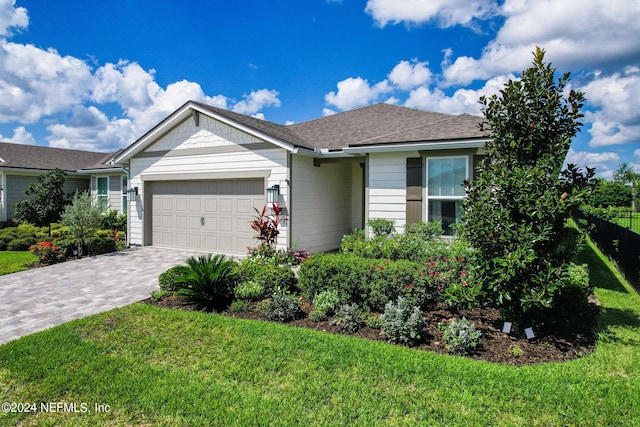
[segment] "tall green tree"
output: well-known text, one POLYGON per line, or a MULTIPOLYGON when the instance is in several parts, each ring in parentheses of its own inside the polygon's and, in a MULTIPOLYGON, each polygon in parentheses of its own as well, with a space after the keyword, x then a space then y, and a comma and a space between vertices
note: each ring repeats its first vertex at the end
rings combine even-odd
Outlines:
POLYGON ((624 162, 619 167, 614 173, 614 182, 618 182, 624 185, 630 184, 632 197, 631 198, 631 207, 633 212, 636 212, 637 186, 640 185, 640 173, 635 173, 631 167, 628 163, 624 162))
POLYGON ((61 217, 62 223, 69 227, 69 232, 76 238, 78 251, 78 257, 82 257, 82 250, 88 237, 93 236, 100 227, 102 219, 102 210, 93 204, 89 191, 83 192, 76 191, 71 204, 67 206, 61 217))
POLYGON ((566 221, 573 210, 583 204, 590 191, 594 168, 585 172, 572 165, 560 172, 572 139, 580 129, 581 109, 585 100, 583 93, 572 90, 565 93, 570 77, 569 72, 556 79, 556 70, 544 62, 544 50, 536 48, 532 67, 522 72, 519 79, 509 81, 499 94, 480 100, 486 121, 480 126, 490 141, 485 144, 486 155, 479 166, 475 179, 466 183, 467 198, 464 203, 465 212, 463 219, 468 240, 474 248, 478 273, 486 291, 513 315, 522 316, 531 309, 551 307, 556 296, 567 282, 568 267, 575 250, 571 230, 566 227, 566 221))
POLYGON ((49 226, 49 235, 51 235, 51 224, 59 221, 65 206, 69 204, 69 196, 63 190, 66 174, 60 169, 57 168, 42 175, 38 176, 36 182, 30 184, 25 191, 25 194, 33 198, 17 202, 14 206, 16 218, 26 221, 40 227, 45 226, 49 226))

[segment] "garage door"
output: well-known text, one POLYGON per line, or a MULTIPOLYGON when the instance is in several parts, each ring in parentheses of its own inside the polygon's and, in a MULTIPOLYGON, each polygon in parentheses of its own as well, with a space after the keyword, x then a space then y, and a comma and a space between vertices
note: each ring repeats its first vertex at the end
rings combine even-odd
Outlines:
POLYGON ((166 181, 149 183, 151 198, 151 229, 152 245, 192 249, 231 254, 245 254, 248 246, 256 245, 255 234, 250 225, 254 215, 254 207, 262 207, 265 203, 265 193, 264 179, 252 179, 197 181, 166 181))

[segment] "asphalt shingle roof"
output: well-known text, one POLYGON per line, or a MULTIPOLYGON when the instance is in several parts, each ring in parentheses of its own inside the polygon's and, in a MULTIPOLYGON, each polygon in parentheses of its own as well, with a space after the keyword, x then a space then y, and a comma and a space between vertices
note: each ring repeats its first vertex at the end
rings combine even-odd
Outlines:
POLYGON ((0 142, 0 167, 49 170, 57 167, 65 171, 77 171, 91 166, 100 164, 113 154, 76 150, 55 148, 42 146, 18 144, 4 142, 0 142))

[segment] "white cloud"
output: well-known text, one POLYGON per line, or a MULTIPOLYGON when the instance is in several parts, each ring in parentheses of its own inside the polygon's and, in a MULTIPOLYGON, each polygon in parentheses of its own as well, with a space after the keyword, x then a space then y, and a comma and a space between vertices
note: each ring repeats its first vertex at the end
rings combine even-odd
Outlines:
POLYGON ((0 122, 16 121, 23 123, 35 123, 43 117, 67 111, 69 107, 80 103, 86 99, 95 83, 95 79, 89 67, 85 62, 73 57, 60 55, 53 49, 43 50, 30 45, 21 45, 0 40, 0 122))
POLYGON ((0 36, 6 36, 11 35, 10 29, 15 28, 20 29, 24 29, 28 27, 29 21, 27 10, 22 7, 15 7, 15 0, 0 0, 0 36))
POLYGON ((384 80, 372 86, 367 80, 357 76, 357 78, 348 78, 342 81, 337 84, 338 92, 332 91, 325 95, 325 100, 327 104, 332 105, 342 110, 349 110, 366 105, 378 99, 379 96, 392 90, 387 80, 384 80))
POLYGON ((323 108, 322 110, 322 114, 324 117, 336 114, 337 113, 335 110, 328 108, 323 108))
POLYGON ((383 27, 389 24, 395 24, 403 22, 410 24, 419 24, 434 21, 443 28, 459 25, 469 25, 473 19, 484 18, 490 15, 497 6, 493 0, 431 0, 427 1, 421 0, 368 0, 365 11, 370 14, 379 26, 383 27))
POLYGON ((615 170, 620 162, 620 157, 617 153, 611 152, 604 152, 600 153, 583 151, 576 151, 570 147, 565 161, 565 165, 571 163, 583 168, 585 167, 596 168, 596 175, 601 178, 611 179, 615 170))
POLYGON ((416 60, 409 62, 403 60, 393 68, 393 69, 388 75, 388 80, 403 90, 408 90, 427 83, 431 80, 432 75, 427 62, 419 62, 416 60))
POLYGON ((567 1, 545 0, 506 0, 499 12, 507 19, 495 38, 486 46, 478 59, 466 56, 459 57, 443 72, 448 84, 466 84, 477 79, 487 79, 493 75, 522 70, 530 65, 532 58, 531 53, 537 44, 547 50, 547 59, 560 69, 579 69, 594 67, 605 69, 638 57, 640 53, 640 3, 626 0, 583 0, 579 6, 567 1))
MULTIPOLYGON (((279 93, 275 90, 261 89, 257 91, 252 91, 249 95, 245 95, 243 100, 238 102, 232 107, 232 111, 243 114, 255 115, 262 109, 266 107, 273 106, 279 107, 282 104, 278 97, 279 93)), ((264 115, 260 118, 264 119, 264 115)))
POLYGON ((481 112, 479 101, 480 95, 490 96, 497 93, 502 89, 505 82, 510 78, 514 78, 514 76, 498 76, 486 82, 482 88, 476 90, 468 89, 459 89, 449 97, 439 88, 431 89, 426 86, 422 86, 411 91, 407 100, 404 106, 415 108, 452 114, 457 114, 466 113, 479 115, 481 112))
POLYGON ((617 73, 607 76, 598 75, 590 82, 579 89, 583 91, 589 103, 595 110, 586 114, 585 119, 593 124, 589 131, 592 137, 590 144, 593 147, 631 143, 640 141, 640 69, 636 67, 627 67, 623 73, 617 73))
POLYGON ((35 145, 36 143, 35 139, 31 133, 27 131, 25 127, 21 126, 15 128, 13 136, 7 138, 0 134, 0 139, 4 142, 8 142, 12 143, 28 145, 35 145))

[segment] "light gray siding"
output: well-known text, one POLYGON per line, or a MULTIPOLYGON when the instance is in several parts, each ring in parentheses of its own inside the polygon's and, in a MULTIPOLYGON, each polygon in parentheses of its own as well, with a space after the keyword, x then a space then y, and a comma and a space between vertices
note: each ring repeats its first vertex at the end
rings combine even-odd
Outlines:
POLYGON ((313 166, 313 158, 297 155, 293 155, 292 160, 292 245, 299 248, 304 248, 311 252, 327 251, 337 249, 343 236, 359 226, 362 221, 362 199, 361 170, 358 163, 325 163, 320 166, 313 166))

